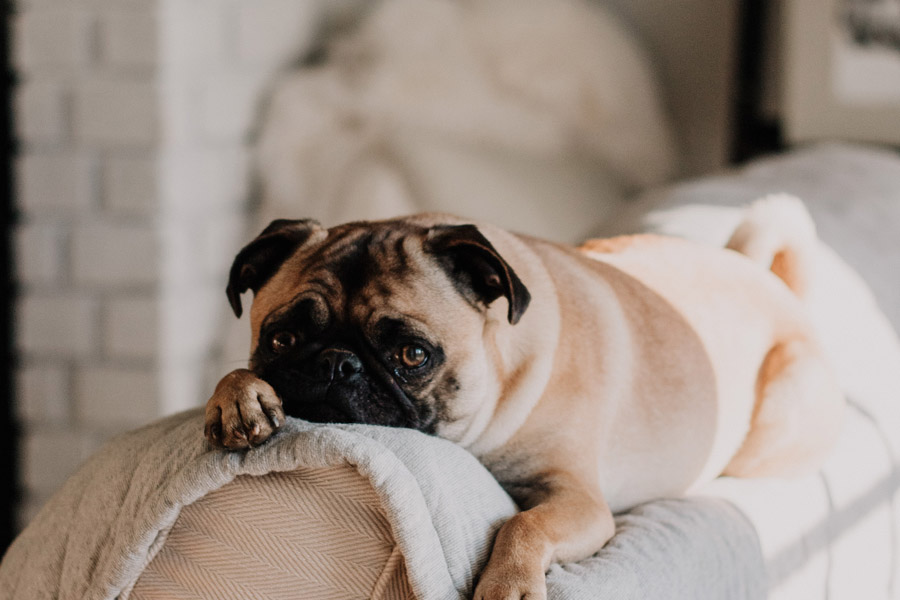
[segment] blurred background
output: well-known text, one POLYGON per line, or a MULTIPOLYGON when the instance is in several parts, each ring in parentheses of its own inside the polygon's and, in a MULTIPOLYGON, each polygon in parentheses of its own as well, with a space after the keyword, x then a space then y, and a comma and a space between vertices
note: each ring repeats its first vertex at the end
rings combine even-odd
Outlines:
POLYGON ((561 241, 575 242, 602 228, 633 198, 661 185, 721 171, 759 156, 822 140, 846 140, 900 147, 900 0, 6 0, 3 46, 3 313, 3 391, 0 417, 0 544, 3 548, 79 464, 111 436, 205 401, 218 377, 246 362, 247 331, 232 320, 224 294, 228 266, 238 249, 274 217, 316 217, 326 224, 424 210, 446 210, 561 241))

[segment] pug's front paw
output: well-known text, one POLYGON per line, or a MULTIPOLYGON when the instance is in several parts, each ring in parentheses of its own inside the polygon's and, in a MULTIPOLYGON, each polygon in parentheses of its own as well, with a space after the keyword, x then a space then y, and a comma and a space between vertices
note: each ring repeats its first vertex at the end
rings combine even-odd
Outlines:
POLYGON ((285 417, 281 401, 271 386, 247 369, 238 369, 226 375, 219 383, 206 405, 205 437, 214 446, 235 450, 256 446, 267 440, 285 421, 285 417))
POLYGON ((547 594, 545 574, 542 568, 495 561, 489 563, 480 577, 473 596, 474 600, 546 600, 547 594))

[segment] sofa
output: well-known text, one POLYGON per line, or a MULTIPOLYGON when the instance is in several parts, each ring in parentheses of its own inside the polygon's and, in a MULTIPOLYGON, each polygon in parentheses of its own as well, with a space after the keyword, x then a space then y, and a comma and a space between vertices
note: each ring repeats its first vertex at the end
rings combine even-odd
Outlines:
MULTIPOLYGON (((602 551, 577 563, 553 564, 547 574, 548 596, 557 599, 875 599, 900 597, 900 470, 900 341, 900 241, 900 157, 890 150, 835 144, 803 148, 732 170, 722 169, 725 123, 720 104, 730 72, 699 69, 716 77, 704 86, 666 59, 673 53, 688 61, 710 52, 696 41, 729 36, 700 23, 685 37, 685 7, 652 2, 656 15, 628 2, 607 2, 608 14, 575 0, 558 3, 574 12, 558 17, 605 29, 607 41, 629 59, 603 62, 588 74, 548 77, 508 98, 503 89, 517 81, 517 37, 488 57, 512 78, 480 81, 485 127, 463 128, 441 120, 453 106, 478 107, 468 94, 438 110, 423 99, 415 114, 391 102, 391 86, 416 72, 418 62, 366 63, 359 56, 389 56, 383 35, 406 17, 387 0, 338 41, 325 61, 306 61, 274 84, 271 109, 262 120, 256 155, 260 189, 247 234, 274 217, 316 217, 327 224, 348 217, 377 217, 424 209, 458 212, 563 241, 647 230, 722 246, 749 200, 784 191, 801 197, 811 209, 822 240, 807 307, 850 404, 839 445, 818 473, 797 481, 717 479, 688 497, 658 499, 616 516, 617 534, 602 551), (567 100, 582 82, 626 81, 635 70, 642 73, 635 88, 622 83, 623 97, 599 96, 597 107, 632 107, 611 123, 567 100), (493 126, 493 118, 523 103, 539 112, 493 126), (359 79, 359 68, 376 64, 375 76, 359 79), (669 15, 671 28, 658 27, 669 15), (305 160, 318 151, 322 161, 305 160)), ((488 472, 461 447, 414 431, 358 425, 315 425, 291 418, 270 442, 243 453, 212 449, 204 438, 200 409, 165 418, 110 441, 67 482, 18 537, 0 563, 0 598, 182 599, 195 598, 469 598, 499 526, 519 509, 488 472)), ((507 21, 509 3, 496 0, 493 11, 472 15, 444 5, 417 9, 437 27, 434 35, 409 38, 427 47, 454 26, 470 32, 488 25, 532 32, 538 19, 507 21)), ((246 357, 247 324, 228 325, 225 358, 246 357)), ((455 47, 457 60, 486 59, 466 47, 455 47)), ((711 12, 733 3, 699 3, 711 12)), ((525 2, 530 11, 543 11, 547 4, 525 2)), ((421 60, 442 58, 422 51, 421 60)), ((462 124, 476 117, 460 112, 462 124)))
MULTIPOLYGON (((359 425, 313 425, 292 418, 270 442, 244 453, 212 449, 202 435, 203 414, 197 410, 175 415, 111 441, 54 496, 10 548, 0 565, 0 596, 12 598, 438 598, 468 598, 497 528, 518 509, 485 469, 461 447, 414 431, 359 425)), ((900 342, 868 285, 839 254, 896 286, 898 249, 892 226, 900 221, 900 157, 890 152, 850 146, 822 146, 759 162, 741 171, 685 183, 646 195, 606 227, 666 232, 717 244, 740 216, 739 204, 770 189, 788 190, 805 197, 827 243, 820 246, 819 266, 809 295, 810 312, 849 401, 845 429, 837 448, 818 473, 798 480, 716 480, 687 498, 660 499, 617 515, 617 534, 601 552, 578 563, 552 565, 547 575, 549 598, 870 598, 897 598, 900 475, 896 466, 900 442, 900 342), (840 237, 829 236, 828 220, 840 221, 840 237), (850 235, 848 229, 863 222, 875 228, 850 235)))

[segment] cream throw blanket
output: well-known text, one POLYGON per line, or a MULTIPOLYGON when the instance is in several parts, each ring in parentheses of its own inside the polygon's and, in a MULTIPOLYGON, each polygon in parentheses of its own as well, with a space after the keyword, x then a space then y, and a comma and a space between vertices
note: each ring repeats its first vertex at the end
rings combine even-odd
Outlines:
MULTIPOLYGON (((189 410, 113 440, 81 468, 48 503, 8 551, 0 568, 0 597, 34 600, 56 598, 123 599, 164 543, 182 508, 241 476, 308 468, 353 466, 370 483, 380 501, 396 543, 404 558, 410 586, 419 600, 468 598, 498 526, 516 511, 515 505, 474 457, 455 445, 414 431, 368 426, 319 426, 292 419, 271 442, 243 454, 212 450, 202 437, 202 413, 189 410)), ((765 585, 765 572, 753 527, 734 507, 722 500, 696 498, 653 502, 618 518, 619 534, 601 553, 580 563, 553 567, 548 576, 551 598, 760 598, 765 585)))

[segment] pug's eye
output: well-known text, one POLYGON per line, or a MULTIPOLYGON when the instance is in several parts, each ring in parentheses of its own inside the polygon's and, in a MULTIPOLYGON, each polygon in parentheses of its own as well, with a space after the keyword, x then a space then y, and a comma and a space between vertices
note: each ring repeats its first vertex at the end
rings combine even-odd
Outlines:
POLYGON ((402 347, 396 356, 396 359, 405 367, 410 369, 419 367, 425 364, 429 357, 428 352, 420 346, 411 344, 402 347))
POLYGON ((291 333, 286 331, 282 331, 276 333, 270 337, 269 345, 272 351, 277 354, 281 354, 291 349, 296 344, 296 337, 291 333))

